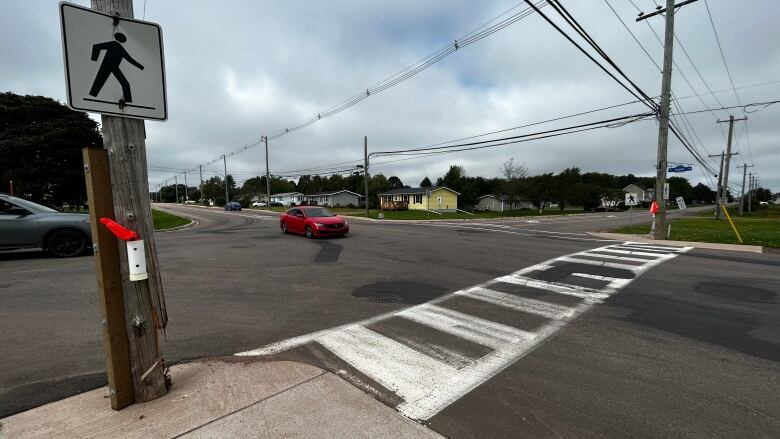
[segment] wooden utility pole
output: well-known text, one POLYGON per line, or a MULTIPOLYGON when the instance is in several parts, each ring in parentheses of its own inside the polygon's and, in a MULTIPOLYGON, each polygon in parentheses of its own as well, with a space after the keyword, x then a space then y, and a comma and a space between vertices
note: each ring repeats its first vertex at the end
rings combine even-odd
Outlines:
POLYGON ((673 56, 674 16, 674 0, 666 0, 666 13, 665 36, 661 99, 659 113, 660 122, 659 129, 656 167, 657 167, 655 190, 655 198, 658 203, 659 211, 656 215, 655 224, 654 238, 658 240, 666 239, 666 203, 663 199, 664 188, 667 176, 667 154, 668 134, 673 56))
POLYGON ((189 192, 188 187, 187 177, 187 173, 185 170, 184 174, 185 188, 185 201, 189 201, 188 192, 189 192))
MULTIPOLYGON (((369 163, 367 149, 367 136, 364 136, 364 175, 365 197, 365 203, 366 217, 369 218, 369 163)), ((381 199, 380 202, 381 205, 381 199)))
POLYGON ((224 182, 224 186, 226 199, 225 204, 226 204, 230 201, 229 199, 228 182, 226 166, 226 156, 224 153, 222 156, 223 160, 224 172, 225 177, 224 182))
POLYGON ((199 165, 199 173, 200 183, 199 187, 200 193, 200 201, 199 199, 201 206, 203 203, 204 196, 203 191, 203 182, 202 165, 199 165))
POLYGON ((747 168, 755 166, 753 165, 747 165, 746 163, 741 166, 737 166, 737 168, 743 168, 743 175, 740 200, 739 213, 740 216, 743 216, 744 210, 744 202, 746 178, 747 172, 747 168))
MULTIPOLYGON (((146 402, 158 398, 167 392, 164 360, 160 350, 158 332, 166 327, 168 319, 160 275, 158 270, 156 246, 150 204, 144 195, 148 187, 148 181, 145 144, 145 128, 143 120, 115 116, 101 115, 104 147, 107 153, 113 203, 113 218, 117 223, 136 232, 145 242, 148 280, 130 281, 126 246, 124 242, 98 243, 97 255, 113 244, 119 255, 119 281, 121 285, 124 309, 125 331, 128 345, 130 378, 132 382, 132 399, 122 399, 122 401, 146 402)), ((92 9, 122 18, 133 18, 132 0, 91 0, 92 9)), ((115 328, 109 328, 108 332, 116 334, 122 332, 115 328)), ((120 388, 110 388, 110 392, 119 395, 120 388)), ((118 360, 114 358, 108 361, 111 368, 118 360)), ((113 369, 108 375, 120 373, 113 369)), ((97 223, 93 220, 92 227, 97 227, 97 223)), ((103 260, 100 254, 97 259, 103 260)))
POLYGON ((269 164, 268 141, 268 136, 263 136, 265 147, 266 169, 266 206, 270 212, 271 209, 270 190, 270 175, 269 164))
POLYGON ((174 176, 175 190, 175 202, 177 205, 179 201, 178 194, 178 182, 177 175, 174 176))
POLYGON ((730 150, 730 141, 728 145, 729 149, 728 153, 723 152, 718 155, 710 155, 707 157, 721 157, 718 178, 718 186, 716 192, 716 198, 715 219, 722 219, 722 212, 721 205, 727 204, 727 201, 723 203, 723 199, 727 200, 728 188, 727 183, 728 173, 727 168, 729 165, 729 158, 733 155, 738 155, 738 153, 731 153, 730 150))
POLYGON ((666 0, 666 5, 663 9, 659 6, 655 12, 647 14, 640 13, 636 21, 638 22, 656 15, 665 14, 666 21, 665 26, 664 51, 661 99, 659 111, 659 128, 657 158, 656 166, 657 170, 655 188, 655 199, 658 203, 659 211, 656 215, 655 222, 654 238, 660 240, 666 239, 666 201, 663 197, 667 176, 667 154, 669 117, 671 96, 671 87, 673 56, 674 24, 675 9, 698 0, 686 0, 675 5, 674 0, 666 0))
MULTIPOLYGON (((722 182, 721 191, 718 195, 720 199, 719 202, 722 202, 723 199, 728 200, 728 181, 730 165, 730 159, 732 155, 736 155, 739 153, 731 153, 731 149, 733 133, 733 125, 735 121, 747 120, 747 118, 735 119, 733 115, 730 115, 729 120, 725 121, 718 120, 716 123, 720 123, 729 122, 729 127, 727 141, 727 147, 723 172, 724 177, 722 182)), ((716 218, 721 219, 721 209, 718 208, 716 218)))

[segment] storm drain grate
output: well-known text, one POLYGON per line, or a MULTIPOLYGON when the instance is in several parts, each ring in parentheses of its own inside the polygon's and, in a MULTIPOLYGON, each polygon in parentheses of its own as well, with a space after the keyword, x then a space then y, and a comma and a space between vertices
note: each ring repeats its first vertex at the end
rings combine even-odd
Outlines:
POLYGON ((398 295, 393 293, 383 292, 378 292, 380 293, 375 293, 368 296, 368 300, 378 303, 396 303, 401 301, 403 299, 398 295))

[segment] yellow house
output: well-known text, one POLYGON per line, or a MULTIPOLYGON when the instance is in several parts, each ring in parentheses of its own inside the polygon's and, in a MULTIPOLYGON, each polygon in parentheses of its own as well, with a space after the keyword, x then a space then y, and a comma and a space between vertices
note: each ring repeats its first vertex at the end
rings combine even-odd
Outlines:
POLYGON ((403 188, 395 189, 379 194, 381 208, 385 210, 431 210, 447 212, 453 212, 457 210, 459 193, 442 185, 441 187, 418 188, 403 188))

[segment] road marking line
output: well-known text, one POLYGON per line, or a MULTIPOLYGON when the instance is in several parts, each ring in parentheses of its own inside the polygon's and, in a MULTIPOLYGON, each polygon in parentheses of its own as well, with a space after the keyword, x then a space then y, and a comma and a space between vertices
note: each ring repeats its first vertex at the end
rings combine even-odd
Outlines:
POLYGON ((613 268, 624 269, 636 272, 639 269, 643 267, 643 266, 630 265, 610 262, 606 262, 582 259, 574 257, 560 257, 555 259, 558 261, 590 265, 606 267, 613 268))
POLYGON ((579 256, 595 257, 614 260, 622 260, 627 261, 640 262, 644 263, 650 261, 649 259, 632 258, 632 257, 612 255, 606 254, 600 254, 589 252, 583 252, 578 255, 579 256))
POLYGON ((495 281, 524 286, 537 289, 550 291, 561 294, 586 299, 591 299, 595 300, 607 298, 610 295, 599 290, 582 286, 571 285, 544 281, 528 278, 518 274, 513 274, 496 278, 495 281))
POLYGON ((542 316, 550 319, 557 320, 564 319, 572 316, 574 311, 573 308, 537 300, 509 294, 481 287, 473 287, 466 290, 458 291, 454 294, 476 299, 504 307, 524 312, 542 316))
POLYGON ((317 339, 318 342, 349 364, 372 378, 383 386, 399 395, 406 401, 422 399, 427 393, 445 390, 443 385, 458 371, 454 367, 429 357, 402 344, 359 325, 354 325, 339 331, 333 332, 317 339))
POLYGON ((509 326, 476 317, 456 311, 434 305, 423 305, 400 312, 398 316, 420 323, 494 349, 499 349, 507 343, 518 343, 531 340, 535 337, 534 333, 522 330, 509 326))
POLYGON ((659 258, 674 257, 677 253, 668 253, 640 251, 635 249, 623 249, 612 247, 597 250, 600 252, 614 253, 618 254, 631 255, 644 256, 654 258, 659 258))

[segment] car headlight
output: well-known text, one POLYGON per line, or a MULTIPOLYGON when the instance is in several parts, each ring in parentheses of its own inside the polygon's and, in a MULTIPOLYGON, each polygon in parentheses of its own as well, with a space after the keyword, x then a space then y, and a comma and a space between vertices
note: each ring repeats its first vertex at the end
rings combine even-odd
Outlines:
POLYGON ((325 224, 323 223, 315 223, 315 226, 319 228, 321 227, 325 227, 325 224))
POLYGON ((343 225, 346 226, 348 225, 348 221, 346 220, 344 220, 343 225))

